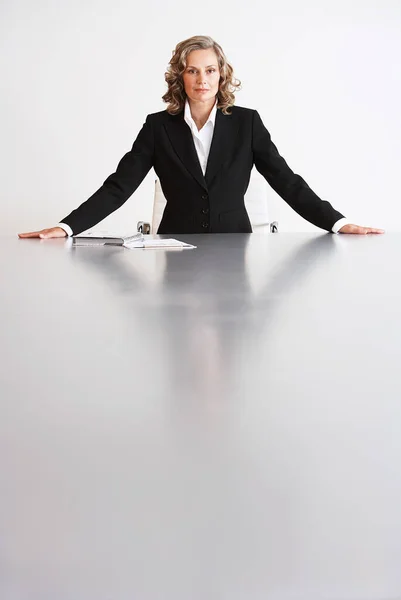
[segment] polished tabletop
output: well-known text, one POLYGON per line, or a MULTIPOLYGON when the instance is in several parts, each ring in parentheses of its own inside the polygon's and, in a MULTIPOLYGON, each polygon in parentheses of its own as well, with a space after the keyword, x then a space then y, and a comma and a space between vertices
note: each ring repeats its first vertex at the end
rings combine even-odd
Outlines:
POLYGON ((0 432, 0 600, 400 600, 401 594, 401 234, 357 236, 315 233, 175 235, 197 246, 194 250, 131 250, 119 247, 71 247, 70 240, 23 240, 10 236, 0 238, 1 295, 0 432))

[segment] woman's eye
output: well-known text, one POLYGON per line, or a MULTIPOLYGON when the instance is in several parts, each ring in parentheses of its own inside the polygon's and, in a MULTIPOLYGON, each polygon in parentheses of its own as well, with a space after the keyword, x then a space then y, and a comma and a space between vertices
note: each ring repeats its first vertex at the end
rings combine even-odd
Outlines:
MULTIPOLYGON (((193 69, 189 69, 187 72, 190 74, 194 74, 196 71, 193 69)), ((215 69, 208 69, 207 72, 210 73, 214 73, 215 71, 215 69)))

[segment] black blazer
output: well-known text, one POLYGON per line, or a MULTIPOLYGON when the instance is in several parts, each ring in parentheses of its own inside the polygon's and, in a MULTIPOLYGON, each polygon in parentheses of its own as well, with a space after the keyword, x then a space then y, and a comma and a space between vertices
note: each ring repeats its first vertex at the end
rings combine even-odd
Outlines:
POLYGON ((294 173, 280 155, 257 111, 233 105, 231 115, 224 115, 219 108, 216 114, 215 126, 205 176, 203 176, 190 129, 184 119, 184 111, 177 115, 171 115, 165 110, 148 116, 130 151, 123 156, 115 171, 91 197, 62 220, 77 234, 91 227, 122 206, 138 187, 153 166, 167 201, 158 233, 169 234, 212 233, 251 233, 252 229, 244 204, 244 196, 248 186, 253 164, 273 189, 304 219, 325 230, 330 231, 335 222, 344 216, 333 208, 329 201, 322 201, 311 189, 300 175, 294 173))

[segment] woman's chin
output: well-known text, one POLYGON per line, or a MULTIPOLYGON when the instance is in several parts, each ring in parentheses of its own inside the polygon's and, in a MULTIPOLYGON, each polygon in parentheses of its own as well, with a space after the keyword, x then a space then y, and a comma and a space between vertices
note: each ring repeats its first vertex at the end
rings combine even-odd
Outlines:
POLYGON ((200 102, 207 102, 215 99, 215 94, 211 94, 210 92, 195 92, 193 96, 190 97, 190 100, 200 102))

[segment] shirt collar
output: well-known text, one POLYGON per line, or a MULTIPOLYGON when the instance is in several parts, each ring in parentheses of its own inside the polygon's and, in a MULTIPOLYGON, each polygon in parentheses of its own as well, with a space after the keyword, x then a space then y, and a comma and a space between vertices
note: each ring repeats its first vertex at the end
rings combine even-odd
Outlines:
MULTIPOLYGON (((192 117, 188 100, 186 98, 185 103, 184 118, 186 122, 191 128, 195 127, 195 130, 198 131, 195 123, 192 117)), ((204 126, 202 127, 205 127, 210 121, 212 124, 214 128, 217 110, 217 98, 216 101, 204 126)))

